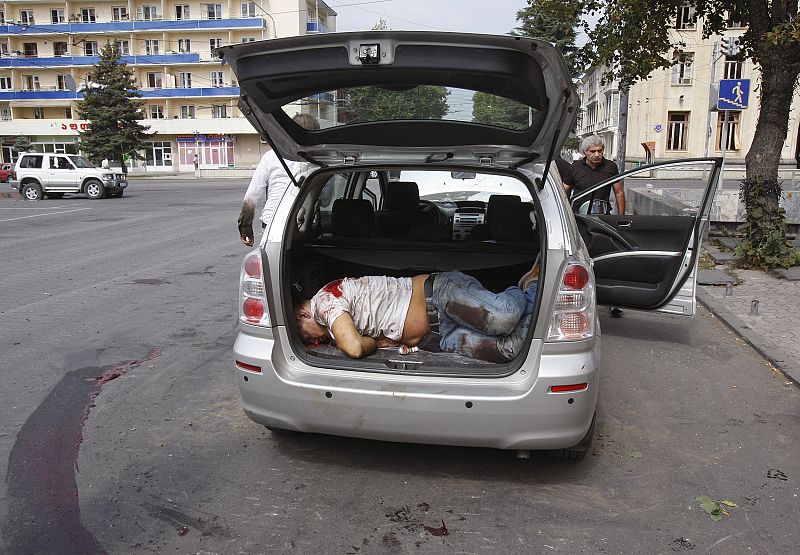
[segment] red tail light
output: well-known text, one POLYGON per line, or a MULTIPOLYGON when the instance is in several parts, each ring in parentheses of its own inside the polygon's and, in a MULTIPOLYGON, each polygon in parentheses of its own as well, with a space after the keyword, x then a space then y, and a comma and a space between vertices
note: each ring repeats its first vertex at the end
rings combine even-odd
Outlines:
POLYGON ((560 385, 554 385, 550 387, 550 391, 554 393, 558 393, 578 391, 582 391, 588 389, 588 383, 578 383, 580 384, 560 385))
POLYGON ((563 283, 566 288, 572 290, 581 290, 586 286, 589 280, 589 275, 587 270, 585 267, 578 265, 572 265, 568 267, 564 277, 563 283))
POLYGON ((254 298, 247 298, 243 303, 243 312, 246 318, 249 322, 258 323, 264 315, 264 306, 261 300, 254 298))
POLYGON ((244 266, 245 274, 249 277, 256 278, 260 278, 262 274, 261 263, 260 257, 257 253, 253 253, 248 255, 245 261, 244 266))

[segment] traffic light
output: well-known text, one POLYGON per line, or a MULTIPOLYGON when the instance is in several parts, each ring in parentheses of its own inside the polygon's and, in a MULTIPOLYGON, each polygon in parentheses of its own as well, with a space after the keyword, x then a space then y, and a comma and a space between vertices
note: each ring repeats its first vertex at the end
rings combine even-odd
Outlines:
POLYGON ((722 53, 729 57, 733 57, 739 54, 741 50, 737 37, 730 36, 722 37, 722 42, 721 49, 722 53))

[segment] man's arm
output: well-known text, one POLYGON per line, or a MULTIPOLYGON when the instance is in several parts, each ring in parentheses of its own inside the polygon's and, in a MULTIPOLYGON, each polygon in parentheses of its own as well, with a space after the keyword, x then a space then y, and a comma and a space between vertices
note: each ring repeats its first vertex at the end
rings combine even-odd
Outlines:
POLYGON ((259 163, 252 177, 244 197, 238 224, 240 239, 245 246, 252 246, 254 242, 254 234, 252 224, 255 217, 255 212, 259 201, 264 195, 267 187, 268 171, 266 165, 266 156, 264 156, 259 163))
POLYGON ((371 337, 360 335, 349 313, 344 313, 336 318, 331 328, 332 334, 338 347, 350 357, 355 359, 359 359, 372 353, 376 350, 376 341, 371 337))
POLYGON ((615 196, 617 208, 617 212, 620 216, 625 214, 625 199, 624 188, 621 180, 613 184, 613 189, 615 196))

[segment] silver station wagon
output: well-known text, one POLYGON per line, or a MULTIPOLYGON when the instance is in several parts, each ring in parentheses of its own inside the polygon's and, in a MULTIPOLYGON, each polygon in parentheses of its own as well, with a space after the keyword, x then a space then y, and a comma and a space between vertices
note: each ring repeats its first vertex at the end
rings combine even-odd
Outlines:
POLYGON ((553 161, 579 112, 579 100, 561 55, 547 42, 516 37, 443 33, 374 31, 298 37, 223 47, 218 52, 234 69, 241 87, 240 108, 282 159, 307 162, 310 168, 290 185, 257 249, 245 256, 240 279, 239 332, 232 352, 244 413, 275 432, 311 432, 380 440, 485 447, 518 451, 521 457, 536 449, 567 458, 582 458, 592 443, 600 378, 600 328, 597 304, 692 316, 698 254, 720 168, 719 159, 691 160, 641 167, 568 197, 553 161), (538 289, 523 349, 511 360, 491 362, 441 350, 434 331, 423 338, 416 350, 385 346, 359 359, 350 358, 334 344, 307 344, 299 332, 293 306, 335 279, 369 276, 406 277, 457 270, 474 277, 490 292, 515 286, 537 257, 542 261, 538 289), (586 214, 592 193, 622 179, 628 199, 628 214, 586 214), (298 111, 314 114, 320 121, 320 130, 303 129, 291 119, 298 111), (438 110, 429 110, 431 96, 438 101, 438 110), (654 186, 668 178, 671 187, 654 186))

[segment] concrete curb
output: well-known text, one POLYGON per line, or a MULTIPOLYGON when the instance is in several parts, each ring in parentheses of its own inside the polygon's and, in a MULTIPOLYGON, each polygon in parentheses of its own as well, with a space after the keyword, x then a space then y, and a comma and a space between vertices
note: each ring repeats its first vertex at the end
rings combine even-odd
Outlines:
POLYGON ((784 351, 772 343, 766 340, 762 334, 756 332, 725 306, 723 302, 707 293, 702 285, 697 288, 697 300, 707 309, 778 369, 789 379, 800 386, 800 364, 784 351))

